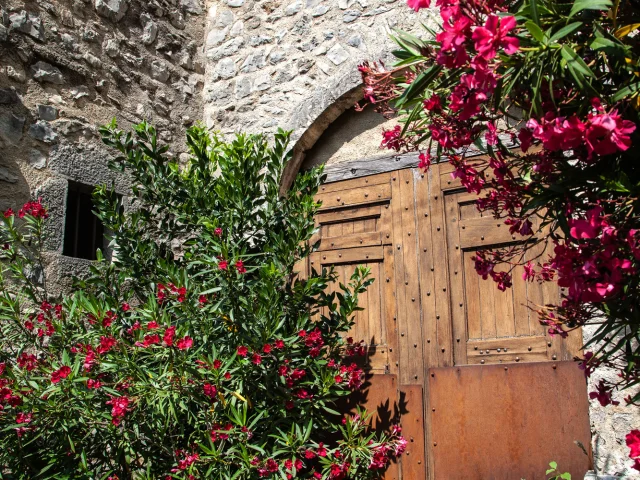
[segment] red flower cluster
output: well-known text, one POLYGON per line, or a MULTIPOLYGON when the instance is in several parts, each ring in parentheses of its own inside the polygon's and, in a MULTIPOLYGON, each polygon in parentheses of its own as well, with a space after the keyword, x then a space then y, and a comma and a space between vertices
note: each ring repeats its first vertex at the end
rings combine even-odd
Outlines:
MULTIPOLYGON (((25 215, 29 215, 35 218, 41 219, 45 219, 49 216, 46 210, 41 203, 42 199, 39 197, 37 201, 31 201, 24 204, 23 207, 19 210, 18 215, 20 218, 24 218, 25 215)), ((8 217, 7 212, 8 214, 9 210, 5 213, 5 217, 8 217)))
POLYGON ((162 303, 167 300, 169 295, 175 296, 176 300, 181 303, 185 300, 187 292, 186 287, 176 287, 173 283, 169 283, 165 286, 163 283, 158 283, 157 288, 157 298, 159 303, 162 303))
POLYGON ((631 467, 639 471, 640 471, 640 430, 635 429, 631 431, 626 437, 626 445, 630 448, 630 452, 629 457, 634 460, 634 465, 631 467))
POLYGON ((111 412, 112 420, 113 425, 119 425, 124 418, 128 410, 129 410, 130 400, 127 396, 111 396, 110 400, 105 403, 112 406, 111 412))
POLYGON ((63 379, 67 378, 71 373, 71 368, 68 366, 63 366, 56 370, 51 373, 51 383, 55 384, 60 382, 63 379))
POLYGON ((309 355, 313 358, 318 357, 324 344, 322 333, 319 328, 316 327, 314 330, 308 333, 304 330, 299 331, 299 337, 304 339, 305 346, 309 348, 309 355))
MULTIPOLYGON (((538 120, 531 118, 526 125, 531 137, 541 141, 546 150, 551 151, 578 150, 576 154, 583 152, 582 159, 590 162, 594 161, 594 155, 603 156, 626 150, 631 146, 630 134, 634 132, 636 128, 635 124, 628 120, 623 120, 616 109, 612 109, 608 114, 600 106, 600 113, 591 113, 584 122, 574 115, 568 118, 556 115, 554 111, 547 111, 544 117, 538 120)), ((526 141, 522 148, 525 153, 528 149, 530 142, 526 141)), ((525 131, 521 131, 523 138, 528 140, 529 136, 525 131)))

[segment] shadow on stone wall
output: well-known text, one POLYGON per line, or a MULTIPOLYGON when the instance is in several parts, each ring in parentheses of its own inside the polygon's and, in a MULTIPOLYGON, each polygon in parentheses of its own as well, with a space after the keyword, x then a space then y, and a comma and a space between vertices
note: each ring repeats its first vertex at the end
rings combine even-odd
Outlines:
POLYGON ((34 123, 33 115, 29 109, 23 104, 20 92, 13 88, 3 88, 0 84, 0 212, 10 207, 17 211, 20 206, 29 199, 30 193, 29 183, 20 166, 19 158, 29 158, 36 162, 39 156, 36 151, 30 152, 24 139, 26 126, 34 123))

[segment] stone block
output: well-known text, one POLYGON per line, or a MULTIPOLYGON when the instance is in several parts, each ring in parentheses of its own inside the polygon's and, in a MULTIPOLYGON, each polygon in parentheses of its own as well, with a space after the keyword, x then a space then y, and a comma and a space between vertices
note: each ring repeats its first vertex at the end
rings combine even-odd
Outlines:
POLYGON ((94 0, 95 8, 98 14, 102 16, 110 19, 118 23, 124 16, 127 10, 129 5, 127 0, 94 0))
POLYGON ((15 145, 20 141, 23 135, 23 129, 25 122, 25 118, 16 115, 9 111, 0 112, 0 139, 4 144, 15 145))
POLYGON ((58 135, 49 123, 43 120, 39 120, 34 124, 31 125, 28 132, 30 136, 37 140, 48 144, 52 144, 58 142, 58 135))
POLYGON ((345 62, 349 57, 348 53, 341 44, 335 44, 327 53, 326 55, 329 60, 336 65, 339 65, 345 62))
POLYGON ((36 15, 29 14, 24 10, 20 11, 20 12, 9 15, 10 27, 9 26, 10 31, 18 31, 26 34, 40 41, 44 41, 45 37, 44 27, 40 18, 36 15))
POLYGON ((56 84, 64 84, 64 77, 59 69, 43 61, 39 61, 34 65, 32 66, 32 70, 34 79, 39 82, 46 82, 56 84))
POLYGON ((40 105, 37 105, 38 113, 39 118, 43 120, 50 121, 56 120, 58 116, 58 109, 54 106, 38 104, 40 105))

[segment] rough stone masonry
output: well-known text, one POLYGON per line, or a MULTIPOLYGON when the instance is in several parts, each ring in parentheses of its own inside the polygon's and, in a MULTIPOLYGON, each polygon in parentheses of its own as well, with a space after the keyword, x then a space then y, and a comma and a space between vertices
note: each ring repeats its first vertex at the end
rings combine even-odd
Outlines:
MULTIPOLYGON (((70 276, 85 271, 89 262, 62 255, 67 190, 70 180, 90 186, 106 183, 125 193, 129 184, 127 178, 107 170, 109 153, 100 141, 96 128, 115 117, 124 129, 146 118, 158 127, 161 140, 173 143, 170 154, 185 160, 184 129, 198 119, 227 135, 237 131, 271 132, 280 127, 294 130, 293 139, 300 162, 327 127, 358 99, 360 77, 356 66, 363 60, 389 59, 394 45, 388 36, 395 27, 420 33, 420 22, 434 26, 437 17, 430 11, 417 16, 400 0, 190 0, 1 0, 0 5, 0 210, 18 207, 31 196, 42 196, 52 213, 47 268, 59 291, 67 287, 70 276)), ((601 408, 595 401, 590 408, 597 471, 601 474, 622 474, 630 472, 624 436, 631 428, 640 428, 640 418, 635 411, 622 407, 601 408)), ((351 135, 350 128, 362 118, 347 111, 348 118, 326 143, 336 145, 333 157, 345 162, 362 150, 376 151, 381 126, 367 113, 367 128, 351 135)))

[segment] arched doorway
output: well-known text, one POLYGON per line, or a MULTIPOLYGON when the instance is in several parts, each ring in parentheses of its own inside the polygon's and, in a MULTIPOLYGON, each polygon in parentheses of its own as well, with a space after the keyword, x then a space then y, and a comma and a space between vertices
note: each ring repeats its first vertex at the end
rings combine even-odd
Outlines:
POLYGON ((478 249, 517 242, 502 222, 480 214, 475 207, 474 200, 451 175, 449 164, 436 164, 426 173, 417 168, 417 154, 391 155, 376 149, 382 126, 367 114, 346 110, 301 155, 304 167, 325 162, 328 178, 317 196, 323 205, 317 217, 319 250, 309 258, 305 271, 333 266, 344 283, 356 265, 367 265, 376 281, 359 301, 364 310, 358 313, 351 336, 367 343, 366 366, 370 376, 364 403, 384 424, 384 416, 397 416, 410 443, 404 458, 387 472, 387 478, 404 480, 478 478, 494 479, 543 478, 547 464, 553 460, 579 479, 590 467, 590 435, 585 378, 571 359, 578 354, 582 339, 578 331, 568 340, 550 337, 537 321, 537 314, 526 306, 556 302, 559 292, 552 287, 524 282, 521 272, 514 272, 514 286, 503 293, 475 273, 472 257, 478 249), (563 418, 561 428, 550 410, 563 418), (584 446, 585 454, 575 442, 584 446))

